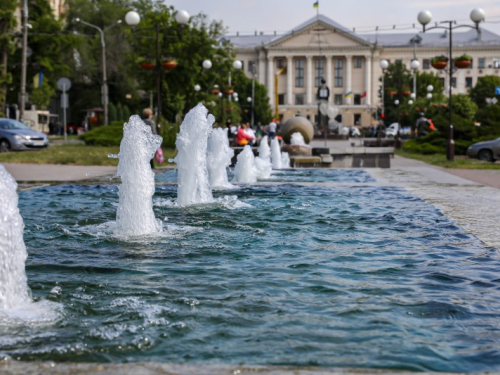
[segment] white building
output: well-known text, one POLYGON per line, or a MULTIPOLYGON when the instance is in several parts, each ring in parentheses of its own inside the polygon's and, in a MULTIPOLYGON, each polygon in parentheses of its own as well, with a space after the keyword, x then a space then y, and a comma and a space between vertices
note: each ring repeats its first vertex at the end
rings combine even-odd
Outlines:
MULTIPOLYGON (((378 93, 382 71, 379 64, 383 59, 393 62, 399 60, 409 68, 416 50, 416 58, 420 63, 420 70, 439 72, 430 66, 430 58, 439 55, 448 55, 449 38, 447 34, 442 32, 359 35, 323 15, 312 18, 283 35, 235 35, 226 37, 234 46, 237 53, 237 58, 243 62, 243 68, 250 79, 255 72, 255 78, 267 87, 273 112, 277 99, 279 104, 279 114, 285 120, 299 113, 313 121, 318 111, 316 93, 323 77, 330 90, 330 104, 338 106, 344 125, 370 125, 373 121, 372 113, 376 110, 380 99, 378 93), (275 82, 277 76, 277 93, 275 82)), ((478 33, 474 28, 466 32, 453 32, 453 57, 466 53, 474 58, 471 68, 457 71, 452 82, 454 93, 464 93, 477 82, 478 77, 500 73, 500 36, 483 29, 478 33)), ((444 88, 448 86, 446 72, 439 71, 443 78, 444 88)))

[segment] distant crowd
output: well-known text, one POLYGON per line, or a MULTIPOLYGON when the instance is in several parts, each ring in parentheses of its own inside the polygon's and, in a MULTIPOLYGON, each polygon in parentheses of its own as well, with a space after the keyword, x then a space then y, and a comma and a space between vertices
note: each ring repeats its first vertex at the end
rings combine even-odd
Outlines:
POLYGON ((230 117, 226 122, 226 126, 228 129, 228 136, 232 146, 238 146, 242 147, 247 145, 254 146, 258 146, 263 137, 267 135, 269 140, 270 141, 277 137, 280 142, 282 142, 282 138, 278 135, 281 125, 279 121, 272 120, 269 124, 264 126, 259 122, 253 126, 248 122, 245 123, 233 124, 230 117))

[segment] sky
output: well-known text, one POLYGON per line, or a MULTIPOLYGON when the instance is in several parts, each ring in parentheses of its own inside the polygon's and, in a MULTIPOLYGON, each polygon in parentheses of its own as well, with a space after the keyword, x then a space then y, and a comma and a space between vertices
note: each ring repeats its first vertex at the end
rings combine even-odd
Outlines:
MULTIPOLYGON (((417 20, 418 13, 422 10, 429 10, 433 16, 433 22, 455 20, 460 24, 472 24, 469 17, 471 10, 477 7, 482 8, 486 15, 486 22, 480 26, 500 35, 500 0, 417 0, 319 0, 319 12, 346 27, 351 29, 355 28, 356 33, 364 34, 375 32, 377 25, 380 32, 393 32, 394 25, 397 32, 418 32, 421 28, 417 20)), ((167 0, 163 3, 188 11, 190 15, 205 13, 211 20, 222 20, 231 35, 238 33, 243 34, 252 34, 256 31, 271 34, 275 31, 279 34, 292 29, 298 25, 316 15, 316 9, 312 7, 315 0, 167 0)), ((461 30, 467 31, 465 27, 461 30)))

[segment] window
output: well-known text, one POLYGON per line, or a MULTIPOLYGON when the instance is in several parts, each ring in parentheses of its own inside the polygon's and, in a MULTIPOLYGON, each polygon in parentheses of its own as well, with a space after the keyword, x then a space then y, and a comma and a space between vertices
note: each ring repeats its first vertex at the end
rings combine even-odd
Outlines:
POLYGON ((479 58, 478 61, 478 69, 484 69, 485 67, 485 60, 487 59, 483 58, 479 58))
POLYGON ((395 64, 402 64, 402 60, 400 59, 396 59, 395 62, 395 64))
POLYGON ((471 88, 472 86, 472 77, 466 77, 466 82, 465 86, 468 88, 471 88))
POLYGON ((304 105, 304 94, 295 94, 295 105, 304 105))
POLYGON ((445 87, 445 79, 443 78, 439 78, 440 82, 442 87, 445 87))
POLYGON ((354 114, 354 124, 357 125, 361 125, 361 114, 354 114))
POLYGON ((423 59, 423 69, 430 69, 430 60, 428 59, 423 59))
POLYGON ((276 60, 276 66, 277 70, 279 70, 283 68, 284 67, 285 67, 284 59, 279 58, 277 59, 276 60))
POLYGON ((320 59, 316 59, 318 60, 315 60, 315 87, 317 87, 321 86, 321 80, 323 79, 324 75, 324 60, 320 59))
POLYGON ((245 63, 243 60, 240 60, 242 65, 241 68, 242 71, 244 71, 245 63))
POLYGON ((296 60, 295 63, 295 86, 298 87, 304 87, 304 60, 296 60))
POLYGON ((248 71, 254 74, 255 70, 254 71, 255 67, 255 62, 253 61, 249 61, 248 64, 248 71))
POLYGON ((361 103, 361 95, 359 94, 355 94, 354 97, 354 105, 360 105, 361 103))
POLYGON ((341 94, 335 94, 334 97, 334 104, 337 105, 343 105, 343 95, 341 94))
POLYGON ((500 68, 500 59, 498 58, 494 58, 493 61, 493 67, 496 69, 500 68))
POLYGON ((343 60, 341 59, 336 59, 335 62, 335 71, 334 86, 337 87, 343 87, 343 60))
POLYGON ((278 104, 280 105, 284 105, 285 103, 285 94, 278 94, 278 104))
POLYGON ((360 58, 355 58, 354 61, 354 68, 362 68, 362 59, 360 58))
POLYGON ((457 86, 457 81, 456 77, 452 77, 451 83, 453 88, 456 88, 457 86))
POLYGON ((471 66, 470 64, 469 69, 473 68, 474 64, 474 60, 475 59, 471 58, 471 66))

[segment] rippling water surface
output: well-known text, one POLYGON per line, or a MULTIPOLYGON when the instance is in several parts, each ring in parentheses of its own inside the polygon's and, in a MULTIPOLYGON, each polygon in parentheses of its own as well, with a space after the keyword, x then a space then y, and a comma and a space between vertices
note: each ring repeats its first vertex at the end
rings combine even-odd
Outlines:
MULTIPOLYGON (((19 205, 26 225, 25 240, 29 254, 26 270, 35 299, 53 299, 64 307, 61 319, 53 324, 0 326, 0 355, 29 360, 124 362, 134 361, 191 362, 341 366, 446 371, 475 371, 500 369, 500 261, 497 250, 484 247, 431 205, 400 189, 370 185, 327 187, 283 184, 245 187, 233 192, 239 200, 219 194, 217 204, 186 208, 175 206, 176 185, 158 185, 154 199, 155 216, 165 221, 162 235, 130 238, 112 237, 111 232, 117 206, 117 187, 113 185, 88 186, 64 185, 21 192, 19 205)), ((307 179, 307 173, 291 171, 280 174, 285 182, 300 174, 300 181, 335 181, 374 182, 365 172, 316 171, 307 179)))

